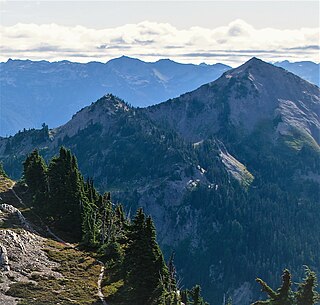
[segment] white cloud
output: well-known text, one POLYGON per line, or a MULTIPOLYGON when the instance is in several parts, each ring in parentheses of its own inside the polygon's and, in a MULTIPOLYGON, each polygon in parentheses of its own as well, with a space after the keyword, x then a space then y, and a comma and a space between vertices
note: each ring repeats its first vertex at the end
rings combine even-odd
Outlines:
POLYGON ((244 21, 238 19, 225 26, 212 29, 197 27, 181 30, 167 23, 159 23, 146 21, 135 24, 127 24, 119 27, 102 29, 92 29, 81 26, 70 27, 54 24, 25 24, 19 23, 13 26, 0 26, 0 60, 5 61, 10 57, 14 58, 39 60, 44 59, 52 61, 65 59, 73 61, 87 62, 92 60, 101 61, 106 61, 112 58, 124 55, 140 58, 144 60, 155 60, 166 57, 182 62, 222 62, 232 64, 240 63, 252 56, 256 56, 269 61, 275 61, 284 59, 295 60, 311 60, 319 62, 319 28, 304 28, 292 30, 283 30, 272 28, 257 29, 244 21))

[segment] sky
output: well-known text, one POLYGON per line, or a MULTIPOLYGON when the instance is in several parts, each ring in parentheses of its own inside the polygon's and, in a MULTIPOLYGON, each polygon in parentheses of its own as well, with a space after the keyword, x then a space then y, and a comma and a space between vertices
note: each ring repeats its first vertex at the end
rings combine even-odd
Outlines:
POLYGON ((51 61, 66 60, 81 62, 97 61, 104 62, 123 55, 134 57, 147 61, 155 61, 162 58, 168 58, 180 62, 198 64, 204 62, 211 64, 220 62, 235 66, 254 56, 273 62, 284 60, 295 61, 308 60, 319 62, 319 27, 319 5, 318 1, 179 1, 35 1, 20 1, 0 0, 0 61, 6 61, 10 58, 15 59, 47 60, 51 61))

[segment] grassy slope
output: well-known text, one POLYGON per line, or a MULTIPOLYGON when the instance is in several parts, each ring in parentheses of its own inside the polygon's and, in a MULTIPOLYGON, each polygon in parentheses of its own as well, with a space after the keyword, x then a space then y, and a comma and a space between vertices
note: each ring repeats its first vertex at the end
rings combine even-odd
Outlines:
POLYGON ((86 305, 93 304, 100 304, 96 295, 97 291, 97 281, 100 271, 100 267, 94 258, 83 252, 63 245, 57 242, 48 239, 47 243, 44 245, 44 249, 50 259, 60 264, 55 270, 62 274, 63 278, 40 278, 36 277, 32 279, 38 284, 27 282, 20 282, 12 284, 8 293, 9 295, 21 298, 18 305, 35 305, 46 304, 50 305, 57 304, 63 305, 72 304, 86 305))

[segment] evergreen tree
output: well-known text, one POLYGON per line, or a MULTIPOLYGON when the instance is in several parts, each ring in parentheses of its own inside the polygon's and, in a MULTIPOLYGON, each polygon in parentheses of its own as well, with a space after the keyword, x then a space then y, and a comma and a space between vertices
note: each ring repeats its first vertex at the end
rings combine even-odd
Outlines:
POLYGON ((4 170, 2 162, 0 162, 0 176, 7 178, 8 178, 8 177, 4 170))
POLYGON ((35 207, 39 209, 43 209, 47 198, 48 187, 47 172, 47 167, 44 160, 40 155, 36 148, 32 153, 28 155, 23 165, 24 169, 24 178, 27 185, 28 185, 29 189, 33 196, 33 202, 35 207))
POLYGON ((47 168, 45 163, 43 159, 39 154, 39 153, 37 149, 35 149, 32 153, 28 155, 24 163, 23 162, 24 170, 24 179, 28 186, 30 191, 34 194, 37 192, 46 192, 47 190, 46 172, 47 168))
POLYGON ((232 305, 232 299, 233 298, 229 297, 226 305, 232 305))
POLYGON ((192 299, 190 305, 210 305, 204 301, 201 295, 201 287, 198 285, 192 288, 192 289, 189 293, 192 299))
POLYGON ((82 243, 87 246, 93 247, 98 245, 99 239, 99 234, 100 230, 98 221, 98 210, 97 206, 93 203, 87 200, 84 200, 82 206, 82 243))
POLYGON ((311 271, 307 266, 306 268, 306 276, 304 280, 299 286, 298 290, 296 293, 297 305, 311 305, 316 304, 319 300, 320 302, 320 298, 319 294, 314 290, 317 285, 317 278, 315 273, 311 271))
POLYGON ((173 252, 170 257, 168 264, 169 280, 169 291, 172 292, 176 292, 177 290, 176 273, 176 269, 174 263, 174 257, 175 253, 173 252))
POLYGON ((181 302, 186 305, 189 305, 190 303, 189 297, 189 293, 188 290, 183 290, 180 292, 181 298, 181 302))
POLYGON ((100 216, 101 222, 100 238, 101 244, 108 243, 112 240, 112 238, 114 235, 114 217, 113 213, 111 200, 110 193, 106 193, 102 196, 100 196, 100 200, 98 202, 100 216))
POLYGON ((317 283, 316 274, 307 267, 306 270, 306 277, 303 282, 299 284, 298 290, 294 293, 292 292, 291 287, 291 275, 288 270, 284 270, 282 278, 282 285, 276 292, 269 287, 263 280, 257 278, 257 282, 262 286, 262 291, 268 293, 269 299, 265 301, 258 301, 252 304, 255 305, 312 305, 316 304, 320 300, 319 295, 315 290, 317 283))
POLYGON ((139 209, 130 228, 129 239, 129 244, 126 252, 125 261, 125 267, 127 271, 126 282, 130 289, 130 294, 132 299, 132 303, 137 305, 152 304, 154 300, 161 300, 160 303, 164 301, 163 296, 165 293, 165 288, 168 282, 168 270, 166 266, 160 249, 156 241, 156 235, 154 226, 151 217, 146 217, 142 209, 139 209))
POLYGON ((290 273, 287 269, 283 271, 282 280, 282 286, 276 291, 275 291, 270 287, 262 280, 259 277, 256 281, 262 286, 262 291, 267 293, 269 296, 269 300, 265 301, 258 301, 253 304, 254 305, 270 304, 275 305, 293 305, 293 298, 291 288, 291 275, 290 273))
POLYGON ((59 156, 52 159, 49 165, 48 172, 49 190, 48 211, 53 217, 55 225, 61 230, 70 232, 75 237, 80 238, 81 232, 81 212, 85 199, 84 184, 83 179, 78 169, 76 158, 71 154, 70 150, 67 150, 63 147, 61 147, 59 156))

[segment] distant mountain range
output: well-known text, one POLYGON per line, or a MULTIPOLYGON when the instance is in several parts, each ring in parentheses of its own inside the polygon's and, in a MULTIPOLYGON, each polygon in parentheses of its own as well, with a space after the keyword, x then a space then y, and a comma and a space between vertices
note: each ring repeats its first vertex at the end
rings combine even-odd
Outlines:
POLYGON ((67 61, 56 62, 21 60, 9 60, 4 63, 0 63, 0 76, 1 88, 0 93, 1 109, 0 136, 11 135, 24 128, 40 127, 43 122, 52 127, 56 127, 68 121, 75 112, 96 100, 104 94, 111 93, 125 100, 134 106, 145 106, 152 105, 195 89, 201 85, 217 78, 230 67, 222 64, 206 65, 181 64, 167 59, 160 60, 153 63, 144 62, 137 59, 122 56, 106 63, 92 62, 85 64, 75 63, 67 61))
MULTIPOLYGON (((142 107, 156 104, 163 101, 193 90, 202 85, 215 80, 232 67, 221 64, 210 65, 202 64, 198 65, 188 64, 182 64, 166 59, 151 63, 123 56, 105 63, 93 62, 85 64, 75 63, 67 61, 56 62, 21 60, 9 60, 4 63, 0 63, 0 136, 11 135, 24 128, 39 128, 44 122, 51 127, 56 127, 68 121, 75 112, 91 103, 104 94, 111 93, 123 99, 134 106, 142 107)), ((309 81, 319 85, 319 65, 311 62, 290 63, 286 61, 277 64, 309 81)))
POLYGON ((312 83, 317 85, 319 88, 320 84, 320 65, 316 63, 309 61, 294 62, 290 62, 287 60, 283 61, 274 63, 275 66, 281 67, 291 72, 312 83))
POLYGON ((307 265, 319 273, 320 269, 320 230, 319 188, 320 176, 319 161, 320 155, 320 91, 318 87, 283 69, 254 58, 237 68, 229 70, 216 80, 204 85, 193 91, 162 103, 144 108, 135 108, 112 95, 105 95, 94 103, 76 113, 70 121, 60 127, 49 130, 46 125, 40 130, 27 130, 7 138, 0 138, 0 157, 8 174, 19 178, 26 154, 36 147, 47 160, 58 151, 61 145, 70 148, 76 155, 83 173, 88 177, 92 177, 100 191, 110 190, 115 201, 123 202, 128 213, 141 206, 154 217, 161 246, 167 255, 175 250, 177 268, 182 276, 182 285, 191 286, 198 282, 210 303, 221 304, 224 296, 232 296, 234 305, 247 305, 259 295, 259 288, 255 286, 253 280, 258 274, 272 285, 276 285, 282 268, 288 267, 297 275, 301 274, 301 266, 307 265))

